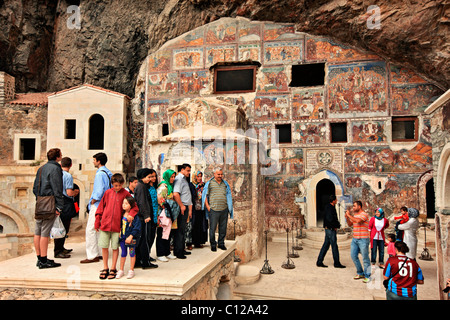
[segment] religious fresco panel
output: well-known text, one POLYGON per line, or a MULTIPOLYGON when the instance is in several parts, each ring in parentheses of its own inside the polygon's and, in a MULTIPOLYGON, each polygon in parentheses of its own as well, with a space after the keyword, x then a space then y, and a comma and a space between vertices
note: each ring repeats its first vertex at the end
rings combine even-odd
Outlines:
POLYGON ((374 62, 368 62, 340 65, 330 65, 328 68, 328 101, 330 112, 335 113, 357 112, 364 113, 386 113, 388 109, 387 96, 387 76, 386 65, 384 61, 378 61, 374 62))
POLYGON ((303 58, 303 40, 298 41, 268 42, 264 43, 264 50, 263 55, 265 64, 283 64, 297 62, 303 58))
POLYGON ((192 69, 200 69, 204 67, 203 56, 203 48, 187 48, 173 49, 173 70, 192 69))
POLYGON ((222 46, 207 47, 206 50, 206 67, 209 67, 213 65, 218 62, 233 61, 235 61, 237 52, 236 45, 224 45, 222 46))
POLYGON ((401 66, 392 65, 391 63, 390 68, 390 72, 391 84, 421 83, 426 83, 427 81, 409 69, 408 69, 401 66))
POLYGON ((193 30, 188 33, 184 35, 179 37, 175 42, 171 43, 171 47, 181 47, 202 46, 204 43, 204 39, 205 29, 203 28, 200 28, 193 30))
POLYGON ((257 44, 243 44, 238 46, 238 57, 239 61, 245 61, 249 60, 256 61, 261 61, 261 47, 259 43, 257 44))
POLYGON ((289 92, 289 86, 287 72, 283 66, 278 66, 276 67, 268 67, 260 69, 260 73, 258 75, 257 87, 257 91, 261 93, 284 92, 289 92))
POLYGON ((345 167, 347 173, 355 172, 368 173, 381 173, 385 172, 389 173, 394 172, 406 172, 410 173, 417 172, 423 172, 432 168, 432 147, 422 142, 418 142, 416 146, 410 150, 402 149, 397 151, 393 150, 388 146, 382 147, 350 147, 345 149, 345 167))
POLYGON ((185 94, 199 94, 202 89, 207 86, 209 78, 209 72, 206 70, 200 70, 198 71, 184 72, 180 72, 180 80, 179 78, 180 86, 180 94, 184 95, 185 94))
POLYGON ((264 41, 282 40, 297 39, 303 39, 304 36, 301 34, 296 34, 295 31, 295 27, 293 24, 287 25, 268 23, 264 25, 264 41))
POLYGON ((225 43, 232 42, 236 41, 237 25, 235 22, 231 23, 225 23, 218 23, 211 25, 207 27, 206 36, 206 44, 220 44, 225 43))
POLYGON ((148 88, 148 97, 152 98, 156 97, 165 96, 174 96, 178 95, 178 76, 177 72, 169 72, 167 73, 153 73, 148 75, 147 90, 148 88))
POLYGON ((149 55, 148 64, 148 71, 151 72, 166 72, 170 71, 170 63, 172 54, 170 50, 165 50, 161 51, 158 51, 150 56, 149 55))
POLYGON ((168 99, 163 99, 165 100, 149 100, 148 102, 147 115, 147 121, 151 123, 167 123, 168 119, 167 110, 170 105, 168 99))
POLYGON ((343 62, 359 60, 371 60, 380 59, 377 55, 371 54, 366 54, 362 52, 347 46, 337 43, 331 39, 321 38, 317 38, 307 37, 306 44, 305 54, 306 61, 318 61, 339 62, 343 62))
POLYGON ((239 42, 258 41, 260 41, 262 32, 261 29, 261 24, 239 22, 238 29, 238 38, 239 42))
POLYGON ((368 120, 366 121, 356 121, 351 123, 352 142, 357 143, 383 142, 387 142, 387 137, 385 133, 385 121, 378 121, 368 120))
POLYGON ((429 105, 441 95, 443 94, 443 91, 435 86, 430 84, 393 84, 391 87, 391 97, 392 111, 394 115, 405 115, 422 113, 429 105))
POLYGON ((258 96, 255 98, 254 115, 254 121, 263 121, 284 120, 288 120, 290 116, 289 108, 288 95, 284 96, 258 96))
POLYGON ((327 127, 326 123, 317 122, 311 123, 301 122, 296 124, 295 122, 292 135, 292 142, 295 144, 314 144, 327 143, 327 127))
POLYGON ((280 165, 280 170, 277 174, 303 175, 304 171, 303 156, 303 148, 285 148, 279 147, 280 155, 279 161, 280 165))
POLYGON ((323 119, 326 117, 326 112, 324 102, 324 88, 309 88, 307 89, 298 89, 293 93, 292 104, 292 120, 323 119))

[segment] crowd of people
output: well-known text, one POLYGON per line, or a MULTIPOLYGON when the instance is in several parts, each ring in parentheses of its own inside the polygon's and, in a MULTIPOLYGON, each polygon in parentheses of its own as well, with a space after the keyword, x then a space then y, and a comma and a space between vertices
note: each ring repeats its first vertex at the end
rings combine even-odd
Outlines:
MULTIPOLYGON (((193 247, 202 249, 209 238, 212 251, 227 250, 225 245, 228 217, 233 218, 233 204, 230 186, 223 178, 223 168, 214 168, 213 175, 205 184, 203 173, 199 171, 192 172, 191 164, 180 165, 178 173, 170 169, 164 171, 161 182, 155 170, 147 168, 138 169, 136 176, 128 178, 128 186, 124 187, 125 179, 121 173, 113 174, 106 166, 108 159, 106 153, 98 153, 93 156, 93 164, 97 169, 94 180, 93 189, 87 208, 88 216, 86 228, 86 258, 79 262, 83 264, 103 261, 103 268, 100 272, 99 279, 123 278, 126 259, 129 255, 130 263, 127 278, 134 278, 134 268, 150 269, 159 267, 154 261, 167 262, 174 259, 186 259, 193 247), (151 249, 156 242, 156 258, 151 256, 151 249), (119 247, 121 252, 119 267, 117 265, 119 258, 119 247), (214 235, 218 228, 218 241, 214 235), (111 248, 112 257, 110 262, 109 255, 111 248)), ((36 265, 39 269, 60 267, 61 264, 47 258, 47 253, 50 231, 56 218, 60 217, 68 234, 71 220, 76 214, 74 198, 80 192, 74 188, 72 176, 69 172, 72 162, 68 157, 63 158, 61 150, 54 147, 47 152, 48 162, 37 171, 33 191, 37 198, 52 197, 54 205, 53 214, 40 215, 41 208, 36 209, 36 222, 34 244, 38 260, 36 265)), ((55 239, 54 258, 69 258, 72 250, 64 248, 65 238, 55 239)))
MULTIPOLYGON (((419 225, 418 219, 419 213, 417 209, 402 207, 400 216, 394 218, 397 222, 395 229, 396 233, 384 234, 389 226, 389 220, 385 217, 383 208, 377 208, 372 218, 363 209, 362 202, 358 200, 353 202, 353 207, 345 211, 345 216, 348 226, 352 227, 353 235, 350 250, 351 257, 356 269, 354 280, 362 279, 363 283, 369 283, 371 279, 372 269, 376 264, 378 255, 379 268, 384 269, 384 278, 386 282, 386 299, 391 300, 402 300, 417 299, 417 284, 422 284, 424 280, 422 271, 416 261, 417 236, 416 236, 419 225), (385 246, 389 257, 384 265, 385 246), (362 255, 362 265, 358 256, 362 255)), ((331 195, 324 214, 325 239, 316 262, 317 267, 327 267, 323 262, 325 255, 331 245, 335 268, 346 268, 340 262, 337 240, 337 230, 341 228, 337 215, 336 209, 337 199, 335 195, 331 195)))

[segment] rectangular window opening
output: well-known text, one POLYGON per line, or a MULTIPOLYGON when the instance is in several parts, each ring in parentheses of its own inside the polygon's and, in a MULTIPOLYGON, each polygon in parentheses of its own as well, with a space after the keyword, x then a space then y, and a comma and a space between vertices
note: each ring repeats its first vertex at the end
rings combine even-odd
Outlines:
POLYGON ((66 119, 65 122, 65 139, 76 139, 76 120, 72 119, 66 119))
POLYGON ((233 93, 250 92, 254 92, 256 87, 255 85, 256 81, 256 70, 257 66, 250 66, 219 66, 214 69, 214 93, 233 93))
POLYGON ((291 81, 289 85, 291 87, 302 87, 317 86, 324 85, 325 81, 325 63, 315 63, 313 64, 292 65, 292 74, 291 81))
POLYGON ((163 125, 162 123, 162 136, 166 136, 169 135, 169 127, 168 123, 164 123, 163 125))
POLYGON ((417 132, 418 134, 418 121, 417 117, 393 117, 392 120, 392 141, 417 141, 418 137, 417 132))
POLYGON ((330 123, 331 138, 331 142, 336 143, 342 143, 347 142, 347 123, 345 122, 339 122, 337 123, 330 123))
POLYGON ((278 135, 279 143, 292 143, 292 135, 291 124, 279 124, 274 126, 278 135))
POLYGON ((35 160, 36 139, 30 138, 22 138, 20 139, 19 160, 35 160))

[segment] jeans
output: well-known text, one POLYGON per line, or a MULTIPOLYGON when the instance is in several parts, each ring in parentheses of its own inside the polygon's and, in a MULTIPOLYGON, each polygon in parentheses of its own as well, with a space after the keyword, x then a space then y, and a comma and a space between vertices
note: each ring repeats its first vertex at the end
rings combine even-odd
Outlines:
POLYGON ((360 239, 353 238, 351 245, 351 257, 355 265, 358 276, 359 275, 365 276, 366 278, 370 278, 371 274, 371 265, 369 257, 369 250, 370 238, 366 238, 360 239), (362 268, 359 257, 359 253, 361 253, 363 259, 364 269, 362 268))
POLYGON ((215 231, 218 224, 219 237, 218 235, 218 246, 225 246, 225 240, 227 229, 228 216, 229 210, 227 209, 220 211, 215 211, 211 209, 209 215, 210 226, 209 233, 211 247, 216 247, 217 243, 215 239, 215 231))
POLYGON ((340 261, 338 248, 337 241, 336 230, 326 229, 325 230, 325 239, 317 260, 317 264, 323 263, 323 261, 328 250, 331 244, 333 258, 334 262, 334 266, 338 266, 340 265, 340 261))
POLYGON ((187 205, 184 212, 184 215, 182 211, 178 216, 177 221, 177 229, 172 231, 174 231, 174 235, 173 242, 174 248, 173 252, 175 256, 180 257, 180 256, 184 256, 185 249, 186 229, 187 220, 189 215, 189 209, 187 205))
POLYGON ((405 297, 399 296, 392 292, 388 290, 386 290, 386 300, 417 300, 417 296, 411 297, 405 297))
POLYGON ((376 240, 374 239, 372 244, 371 255, 371 260, 372 264, 375 264, 376 262, 377 250, 379 253, 379 263, 382 264, 384 263, 384 241, 382 240, 376 240))

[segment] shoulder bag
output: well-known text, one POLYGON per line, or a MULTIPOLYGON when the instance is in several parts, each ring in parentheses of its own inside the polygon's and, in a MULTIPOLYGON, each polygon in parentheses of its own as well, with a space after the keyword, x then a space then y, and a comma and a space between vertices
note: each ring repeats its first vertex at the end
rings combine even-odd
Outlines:
POLYGON ((35 207, 35 219, 40 220, 47 220, 53 218, 56 212, 55 198, 54 195, 48 196, 39 196, 40 192, 41 183, 42 167, 40 170, 38 185, 38 194, 35 207))

